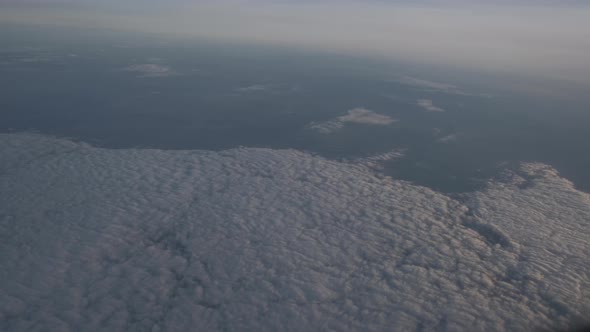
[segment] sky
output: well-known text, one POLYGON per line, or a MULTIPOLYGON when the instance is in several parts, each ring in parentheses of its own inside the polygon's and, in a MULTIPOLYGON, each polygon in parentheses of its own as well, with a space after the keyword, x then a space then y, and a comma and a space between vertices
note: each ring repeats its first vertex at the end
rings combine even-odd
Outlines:
POLYGON ((407 60, 475 69, 514 72, 585 82, 590 81, 590 61, 587 56, 590 52, 590 6, 581 1, 496 1, 492 5, 486 1, 446 0, 414 1, 265 1, 258 0, 206 1, 183 0, 169 1, 117 1, 25 0, 5 0, 1 2, 0 22, 47 24, 100 27, 147 32, 166 33, 191 37, 202 37, 225 41, 252 42, 311 48, 338 52, 407 60))

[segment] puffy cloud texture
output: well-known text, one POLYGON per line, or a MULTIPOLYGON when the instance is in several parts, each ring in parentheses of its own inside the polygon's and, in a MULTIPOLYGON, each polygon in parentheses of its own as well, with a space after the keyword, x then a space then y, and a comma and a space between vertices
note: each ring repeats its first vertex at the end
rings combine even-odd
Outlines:
POLYGON ((527 330, 543 327, 566 327, 590 311, 590 243, 590 198, 546 165, 524 164, 481 191, 469 195, 461 202, 426 188, 378 175, 362 163, 342 163, 292 150, 234 149, 220 152, 100 149, 74 142, 26 134, 0 134, 0 329, 8 331, 58 331, 305 330, 406 330, 422 328, 430 330, 527 330))

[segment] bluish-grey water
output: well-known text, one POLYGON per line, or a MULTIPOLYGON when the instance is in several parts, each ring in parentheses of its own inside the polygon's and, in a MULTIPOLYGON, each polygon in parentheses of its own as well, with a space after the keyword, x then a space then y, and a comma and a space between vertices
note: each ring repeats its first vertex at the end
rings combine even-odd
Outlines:
POLYGON ((404 157, 388 163, 385 173, 445 192, 471 191, 496 175, 506 162, 537 161, 551 164, 581 189, 590 190, 590 156, 587 152, 589 114, 585 110, 583 89, 568 98, 527 93, 510 86, 527 80, 508 76, 475 73, 381 60, 344 57, 306 51, 247 45, 230 45, 192 40, 163 40, 156 37, 123 35, 115 32, 87 31, 76 32, 6 26, 0 37, 5 48, 0 53, 0 132, 31 131, 72 138, 111 148, 140 147, 144 148, 220 150, 239 146, 301 149, 332 158, 354 158, 403 149, 404 157), (391 123, 377 124, 337 120, 356 108, 362 108, 392 119, 391 123), (327 123, 340 128, 323 132, 313 125, 327 123))

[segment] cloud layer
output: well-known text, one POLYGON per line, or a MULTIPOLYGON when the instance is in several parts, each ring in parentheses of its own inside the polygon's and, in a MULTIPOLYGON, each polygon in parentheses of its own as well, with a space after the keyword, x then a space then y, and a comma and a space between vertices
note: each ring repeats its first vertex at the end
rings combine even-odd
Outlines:
POLYGON ((590 311, 590 281, 587 277, 590 264, 590 198, 543 164, 525 164, 461 202, 423 187, 377 175, 360 163, 340 163, 293 150, 237 149, 218 152, 141 150, 109 150, 35 135, 9 134, 0 135, 0 320, 1 331, 50 330, 169 331, 188 330, 417 330, 524 330, 553 327, 564 328, 590 311))

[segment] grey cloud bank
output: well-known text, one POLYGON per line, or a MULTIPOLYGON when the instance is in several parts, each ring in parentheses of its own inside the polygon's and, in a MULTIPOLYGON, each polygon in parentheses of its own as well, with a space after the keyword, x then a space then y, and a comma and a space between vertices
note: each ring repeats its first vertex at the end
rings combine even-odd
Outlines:
POLYGON ((429 189, 378 175, 361 163, 341 163, 293 150, 235 149, 221 152, 99 149, 80 143, 28 134, 0 134, 0 305, 0 329, 10 331, 41 330, 177 331, 182 330, 408 330, 415 329, 470 330, 525 330, 551 327, 564 329, 590 311, 588 268, 590 261, 590 195, 579 191, 548 166, 534 163, 523 164, 483 190, 467 195, 461 202, 429 189))

